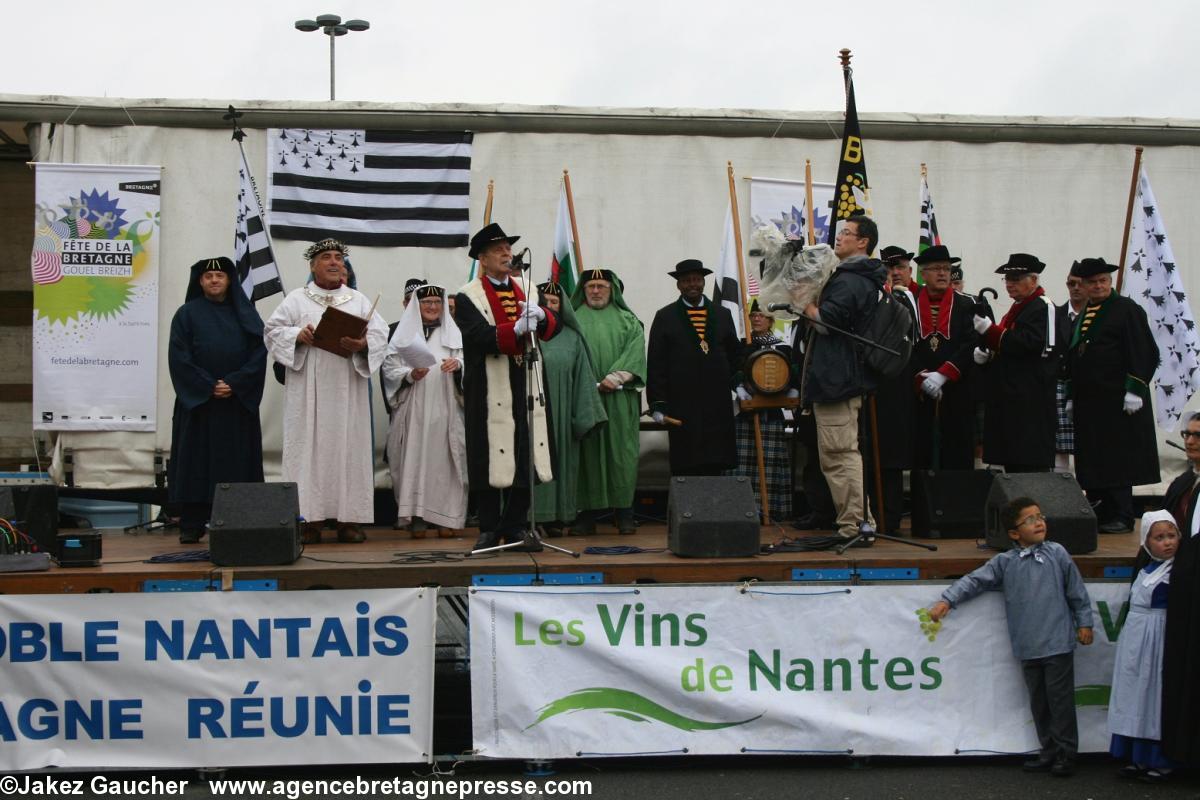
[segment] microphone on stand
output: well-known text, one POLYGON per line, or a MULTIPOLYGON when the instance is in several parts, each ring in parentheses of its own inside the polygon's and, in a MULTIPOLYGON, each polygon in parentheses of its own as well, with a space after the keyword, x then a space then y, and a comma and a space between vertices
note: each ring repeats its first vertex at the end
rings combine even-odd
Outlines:
POLYGON ((779 311, 786 311, 794 313, 790 303, 769 303, 767 306, 767 310, 772 312, 779 311))

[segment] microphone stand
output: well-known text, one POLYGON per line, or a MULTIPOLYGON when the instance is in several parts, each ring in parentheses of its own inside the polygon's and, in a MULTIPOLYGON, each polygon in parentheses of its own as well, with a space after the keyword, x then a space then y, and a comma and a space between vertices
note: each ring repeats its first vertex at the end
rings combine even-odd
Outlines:
POLYGON ((898 357, 902 355, 897 351, 821 320, 814 319, 795 311, 789 304, 768 304, 768 310, 787 310, 803 319, 811 326, 821 326, 830 331, 840 334, 860 343, 898 357))
MULTIPOLYGON (((498 552, 510 550, 533 553, 548 549, 577 558, 581 557, 579 553, 557 545, 545 542, 537 531, 535 509, 536 504, 534 488, 536 482, 534 418, 535 403, 544 408, 546 404, 544 392, 535 365, 541 358, 536 323, 526 334, 523 359, 525 370, 528 478, 528 487, 530 498, 526 529, 522 531, 522 540, 470 551, 470 555, 498 552)), ((529 290, 529 278, 526 270, 524 291, 527 303, 532 302, 529 290)))

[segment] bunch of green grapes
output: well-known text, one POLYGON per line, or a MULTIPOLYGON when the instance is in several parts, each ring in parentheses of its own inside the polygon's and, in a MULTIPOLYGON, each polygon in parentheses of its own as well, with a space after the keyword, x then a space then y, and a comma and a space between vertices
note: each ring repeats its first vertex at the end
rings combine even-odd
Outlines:
POLYGON ((915 613, 920 622, 920 627, 923 635, 931 642, 935 641, 938 633, 941 629, 942 625, 942 621, 932 621, 929 612, 927 608, 918 608, 915 613))

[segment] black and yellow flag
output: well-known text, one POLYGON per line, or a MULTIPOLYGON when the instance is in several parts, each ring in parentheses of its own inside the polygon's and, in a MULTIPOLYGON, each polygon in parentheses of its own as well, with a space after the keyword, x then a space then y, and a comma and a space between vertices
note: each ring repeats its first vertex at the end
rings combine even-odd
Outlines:
POLYGON ((858 214, 870 214, 868 182, 862 141, 856 107, 852 77, 847 70, 846 77, 847 100, 843 138, 835 189, 833 217, 828 229, 828 244, 833 245, 836 235, 838 222, 858 214))

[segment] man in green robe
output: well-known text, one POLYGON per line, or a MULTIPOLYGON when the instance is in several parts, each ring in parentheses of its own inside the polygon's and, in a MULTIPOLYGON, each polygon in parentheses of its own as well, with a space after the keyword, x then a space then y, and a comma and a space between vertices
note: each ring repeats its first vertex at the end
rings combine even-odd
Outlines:
POLYGON ((637 475, 639 454, 640 391, 644 388, 646 369, 645 335, 642 323, 624 302, 620 279, 610 269, 585 270, 570 301, 592 355, 597 389, 608 419, 608 424, 591 432, 581 444, 578 498, 581 515, 575 527, 577 532, 587 533, 595 531, 595 518, 598 513, 614 508, 619 534, 632 534, 636 532, 632 506, 637 475))
POLYGON ((546 385, 542 388, 548 397, 550 412, 550 430, 554 455, 554 480, 535 486, 533 494, 534 517, 536 522, 543 523, 547 536, 562 536, 565 527, 576 519, 580 442, 590 431, 604 426, 605 414, 596 385, 590 352, 569 304, 565 303, 561 286, 556 283, 545 283, 537 286, 544 298, 541 304, 558 313, 563 324, 558 335, 540 344, 546 385))

